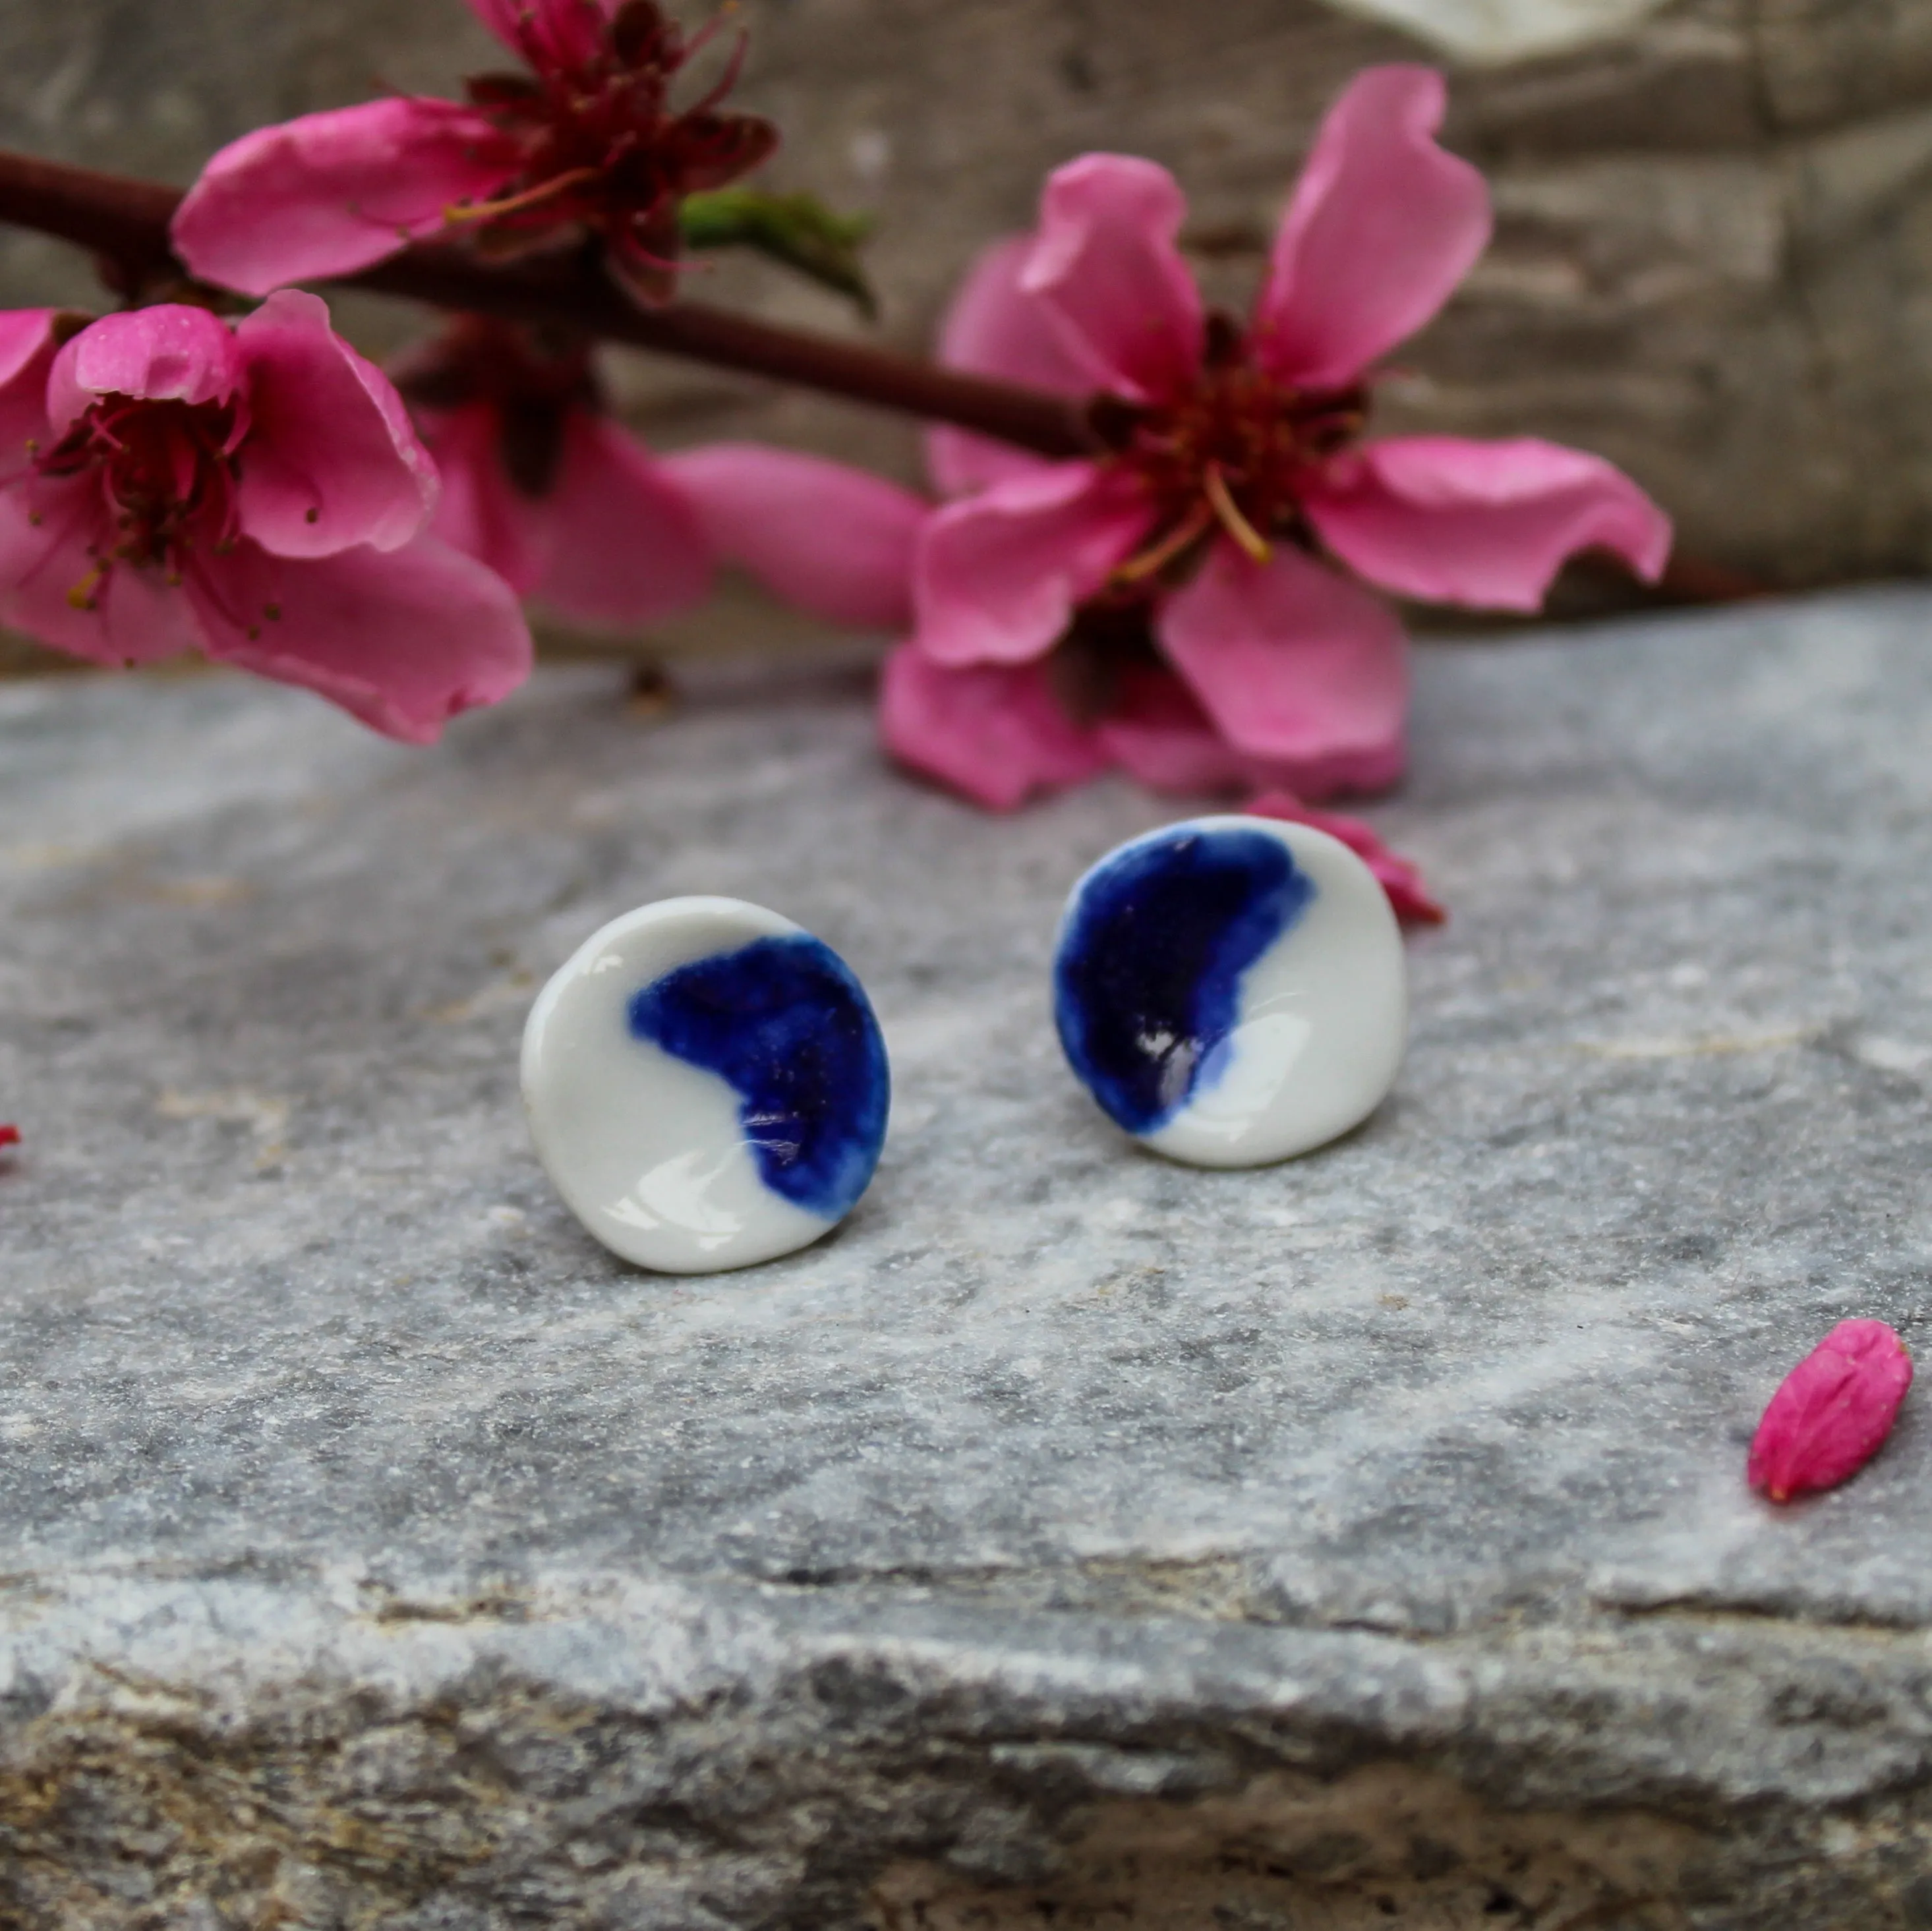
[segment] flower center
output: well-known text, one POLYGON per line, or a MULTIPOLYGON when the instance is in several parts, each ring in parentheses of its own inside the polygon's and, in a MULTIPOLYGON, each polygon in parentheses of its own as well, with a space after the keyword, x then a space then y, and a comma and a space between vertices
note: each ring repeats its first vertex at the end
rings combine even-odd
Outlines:
POLYGON ((1156 509, 1150 541, 1115 571, 1115 584, 1125 587, 1187 568, 1217 530, 1226 533, 1257 562, 1266 560, 1273 541, 1309 540, 1300 498, 1310 471, 1358 435, 1366 418, 1366 396, 1362 387, 1315 392, 1294 388, 1258 365, 1235 326, 1219 316, 1211 318, 1203 364, 1190 386, 1157 404, 1124 409, 1114 422, 1100 424, 1116 450, 1114 460, 1138 475, 1156 509))
POLYGON ((742 38, 718 82, 693 106, 674 111, 668 99, 673 79, 712 36, 716 22, 687 40, 652 0, 628 0, 607 19, 596 0, 575 0, 582 16, 526 9, 516 31, 518 48, 532 69, 530 75, 482 75, 468 82, 469 97, 522 148, 524 166, 497 198, 451 209, 452 221, 484 223, 486 235, 502 244, 574 222, 598 225, 634 258, 647 265, 668 268, 676 254, 676 205, 684 193, 722 186, 754 167, 777 145, 775 130, 757 117, 713 111, 735 83, 745 49, 742 38))
POLYGON ((394 372, 397 388, 410 404, 425 412, 450 411, 482 403, 495 413, 500 454, 512 484, 526 497, 547 496, 554 484, 572 412, 602 412, 605 405, 586 342, 573 337, 554 337, 476 315, 460 318, 407 367, 394 372))
POLYGON ((236 446, 240 439, 235 405, 106 395, 89 406, 56 445, 34 457, 39 474, 56 480, 97 474, 118 535, 110 549, 95 550, 96 568, 68 593, 76 607, 92 608, 100 585, 116 564, 163 568, 178 582, 186 553, 197 544, 221 550, 232 544, 237 534, 236 446))

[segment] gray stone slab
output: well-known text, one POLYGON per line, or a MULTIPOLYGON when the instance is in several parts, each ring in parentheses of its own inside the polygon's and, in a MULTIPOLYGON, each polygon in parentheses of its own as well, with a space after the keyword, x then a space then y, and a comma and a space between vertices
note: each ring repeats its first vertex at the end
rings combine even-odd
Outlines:
POLYGON ((376 742, 307 697, 223 677, 0 686, 0 1109, 27 1137, 0 1183, 0 1921, 23 1925, 610 1926, 1063 1924, 1716 1927, 1932 1924, 1932 1429, 1916 1409, 1856 1484, 1783 1513, 1744 1489, 1743 1446, 1778 1376, 1836 1318, 1876 1315, 1922 1339, 1931 1297, 1932 594, 1902 590, 1425 650, 1413 782, 1373 817, 1448 896, 1453 923, 1414 941, 1414 1037, 1394 1099, 1345 1143, 1273 1171, 1194 1173, 1130 1150, 1061 1067, 1042 991, 1054 916, 1072 876, 1160 809, 1113 784, 996 821, 896 778, 880 763, 856 675, 709 673, 667 721, 628 716, 604 671, 557 671, 427 754, 376 742), (832 1240, 746 1274, 680 1281, 630 1270, 590 1243, 548 1193, 518 1117, 514 1048, 533 987, 598 922, 637 902, 689 890, 764 900, 836 944, 872 988, 896 1065, 892 1132, 874 1191, 832 1240))

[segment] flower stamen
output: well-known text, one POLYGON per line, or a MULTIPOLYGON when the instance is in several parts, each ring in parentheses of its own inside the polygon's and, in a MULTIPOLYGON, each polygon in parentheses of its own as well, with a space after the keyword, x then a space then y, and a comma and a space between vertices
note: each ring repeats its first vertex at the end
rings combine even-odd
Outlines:
MULTIPOLYGON (((66 592, 66 601, 76 610, 95 610, 104 583, 117 565, 159 570, 167 583, 178 583, 186 553, 200 544, 218 552, 234 538, 237 516, 237 466, 229 451, 235 439, 236 411, 228 404, 109 396, 89 406, 56 443, 34 457, 34 471, 52 481, 97 475, 104 491, 104 521, 113 535, 93 568, 66 592)), ((33 509, 28 520, 38 525, 40 511, 33 509)))
POLYGON ((598 169, 586 166, 564 172, 520 193, 488 202, 448 204, 442 211, 445 223, 453 225, 494 219, 537 206, 597 177, 598 169))
MULTIPOLYGON (((686 118, 710 113, 734 91, 741 76, 748 51, 749 34, 741 31, 719 79, 695 103, 683 112, 686 118)), ((715 19, 701 33, 706 39, 719 22, 715 19)), ((685 49, 687 60, 699 41, 694 40, 685 49)))
POLYGON ((608 9, 598 0, 583 0, 581 20, 565 23, 560 12, 523 15, 514 40, 532 71, 529 76, 484 74, 470 80, 468 94, 516 158, 489 198, 445 206, 445 223, 466 229, 497 250, 527 246, 545 232, 580 225, 605 238, 619 280, 650 302, 668 298, 670 259, 680 252, 676 208, 688 194, 721 187, 755 167, 777 143, 775 130, 758 118, 720 111, 741 72, 746 49, 742 34, 715 83, 692 106, 678 108, 670 100, 674 82, 718 23, 686 42, 657 0, 628 0, 608 9))
POLYGON ((1203 490, 1215 517, 1246 554, 1257 565, 1267 563, 1271 554, 1270 546, 1246 518, 1229 491, 1219 463, 1209 462, 1203 472, 1203 490))
POLYGON ((687 62, 700 52, 722 29, 726 22, 740 10, 739 0, 725 0, 717 12, 685 42, 682 51, 682 58, 687 62))
POLYGON ((1126 587, 1139 583, 1154 576, 1190 548, 1209 529, 1215 520, 1214 511, 1208 503, 1198 504, 1184 520, 1148 547, 1114 567, 1111 579, 1118 586, 1126 587))

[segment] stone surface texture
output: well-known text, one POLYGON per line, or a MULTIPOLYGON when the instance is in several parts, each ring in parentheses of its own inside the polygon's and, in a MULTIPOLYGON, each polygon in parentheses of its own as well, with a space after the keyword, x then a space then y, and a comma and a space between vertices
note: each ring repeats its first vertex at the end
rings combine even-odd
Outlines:
POLYGON ((1422 656, 1413 781, 1375 822, 1425 863, 1454 919, 1412 942, 1413 1045, 1393 1099, 1347 1141, 1276 1170, 1195 1171, 1136 1150, 1092 1108, 1058 1059, 1044 991, 1055 915, 1070 880, 1160 808, 1111 783, 1004 821, 917 788, 882 766, 856 673, 709 672, 668 719, 628 715, 608 670, 565 669, 424 753, 371 739, 310 698, 225 676, 15 682, 0 694, 0 1113, 26 1133, 0 1177, 0 1922, 27 1928, 1018 1927, 1904 1928, 1932 1924, 1932 1432, 1914 1396, 1886 1451, 1847 1489, 1781 1512, 1746 1491, 1744 1446, 1780 1376, 1839 1318, 1880 1317, 1922 1346, 1931 1302, 1932 593, 1900 589, 1451 647, 1422 656), (895 1117, 873 1191, 827 1242, 744 1274, 682 1280, 634 1271, 592 1243, 544 1186, 518 1117, 517 1040, 533 989, 590 930, 640 901, 694 891, 766 901, 826 937, 867 982, 894 1056, 895 1117))
MULTIPOLYGON (((1258 283, 1271 227, 1322 106, 1360 65, 1386 58, 1440 58, 1453 75, 1452 142, 1490 172, 1500 220, 1496 244, 1438 325, 1399 358, 1405 373, 1382 390, 1382 424, 1485 434, 1542 433, 1599 450, 1628 466, 1678 517, 1688 551, 1794 584, 1932 565, 1932 7, 1911 0, 1225 0, 1208 9, 1126 0, 745 0, 752 51, 744 98, 778 117, 788 141, 770 178, 879 213, 874 259, 891 342, 923 347, 943 301, 979 247, 1030 220, 1045 171, 1093 147, 1148 153, 1174 169, 1193 199, 1190 246, 1216 298, 1240 309, 1258 283), (1551 33, 1594 37, 1558 53, 1508 58, 1551 33)), ((0 141, 187 181, 213 147, 266 119, 365 97, 376 83, 448 91, 463 73, 502 63, 460 0, 67 0, 0 9, 0 141)), ((712 372, 632 356, 613 365, 627 406, 664 443, 748 433, 823 448, 915 475, 916 437, 904 422, 712 372)), ((833 330, 856 326, 832 298, 755 265, 730 264, 694 284, 704 296, 833 330)), ((0 301, 88 300, 85 265, 55 244, 11 235, 0 242, 0 301)), ((401 339, 407 312, 349 303, 346 322, 374 348, 401 339)))

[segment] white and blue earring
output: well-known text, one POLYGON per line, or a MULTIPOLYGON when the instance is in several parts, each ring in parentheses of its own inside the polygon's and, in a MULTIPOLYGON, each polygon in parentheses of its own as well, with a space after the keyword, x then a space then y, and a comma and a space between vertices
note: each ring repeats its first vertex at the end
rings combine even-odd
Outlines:
POLYGON ((857 977, 825 943, 773 911, 729 898, 692 897, 662 901, 626 914, 595 933, 544 987, 526 1024, 520 1070, 526 1110, 538 1156, 566 1202, 590 1231, 622 1258, 662 1271, 697 1274, 746 1266, 800 1249, 826 1233, 850 1210, 870 1183, 885 1136, 890 1083, 883 1035, 857 977))
POLYGON ((1305 826, 1240 816, 1212 816, 1172 825, 1129 842, 1100 859, 1074 886, 1060 924, 1054 970, 1054 1017, 1069 1063, 1097 1102, 1117 1123, 1156 1151, 1192 1165, 1226 1168, 1264 1165, 1312 1150, 1351 1129, 1372 1112, 1392 1086, 1404 1048, 1408 1004, 1400 931, 1382 888, 1361 860, 1334 837, 1305 826))

